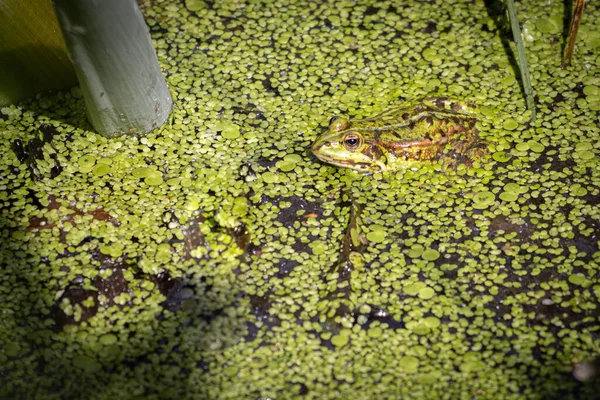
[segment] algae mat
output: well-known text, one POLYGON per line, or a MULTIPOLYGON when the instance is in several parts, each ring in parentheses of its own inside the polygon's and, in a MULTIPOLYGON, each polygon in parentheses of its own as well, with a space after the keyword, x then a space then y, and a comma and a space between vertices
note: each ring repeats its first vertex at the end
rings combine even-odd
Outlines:
POLYGON ((600 76, 599 4, 587 3, 572 67, 558 69, 564 44, 565 6, 561 1, 525 1, 518 4, 538 104, 538 120, 529 122, 503 23, 504 14, 493 3, 448 1, 428 2, 173 1, 147 3, 143 9, 164 71, 177 103, 170 124, 145 137, 108 140, 89 131, 78 88, 0 109, 2 159, 0 163, 2 212, 0 355, 0 398, 278 399, 297 398, 467 398, 488 399, 595 398, 594 382, 581 383, 572 377, 572 367, 600 356, 599 313, 600 76), (481 136, 488 142, 489 154, 471 166, 442 171, 440 162, 391 174, 367 176, 322 164, 310 154, 310 144, 334 115, 372 116, 396 104, 431 96, 449 97, 479 106, 481 136))

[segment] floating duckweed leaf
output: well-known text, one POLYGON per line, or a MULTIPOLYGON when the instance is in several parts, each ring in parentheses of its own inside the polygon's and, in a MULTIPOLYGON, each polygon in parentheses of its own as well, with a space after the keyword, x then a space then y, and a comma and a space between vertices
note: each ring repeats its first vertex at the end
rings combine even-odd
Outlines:
POLYGON ((230 365, 226 367, 223 370, 224 375, 231 377, 236 376, 238 372, 238 367, 234 365, 230 365))
POLYGON ((180 184, 180 182, 181 178, 177 177, 169 179, 166 181, 167 185, 171 186, 175 186, 180 184))
POLYGON ((156 248, 157 252, 168 253, 172 252, 171 251, 171 245, 168 243, 159 243, 156 248))
POLYGON ((276 162, 276 165, 281 171, 286 172, 292 171, 296 167, 296 163, 291 161, 284 160, 276 162))
POLYGON ((439 318, 432 316, 428 317, 426 317, 423 321, 424 324, 433 329, 437 329, 441 324, 441 322, 439 318))
POLYGON ((240 137, 240 127, 237 125, 228 121, 221 121, 216 124, 215 125, 214 129, 221 132, 221 136, 226 139, 234 139, 240 137))
POLYGON ((407 328, 412 330, 412 332, 418 335, 426 335, 430 333, 431 331, 430 327, 428 326, 424 323, 416 323, 418 324, 411 325, 410 328, 408 324, 407 323, 407 328))
POLYGON ((279 180, 277 174, 270 171, 268 171, 262 174, 262 176, 264 182, 269 183, 274 183, 278 181, 279 180))
POLYGON ((529 146, 527 142, 520 142, 522 143, 518 143, 515 147, 516 150, 521 151, 525 151, 529 150, 529 146))
POLYGON ((112 256, 114 258, 120 257, 123 253, 123 249, 119 247, 112 245, 103 245, 101 246, 100 247, 100 252, 103 254, 112 256))
POLYGON ((589 109, 593 111, 600 111, 600 99, 595 100, 597 101, 589 101, 588 104, 589 109))
POLYGON ((3 345, 3 351, 6 356, 10 357, 14 357, 18 356, 20 352, 20 348, 19 343, 7 343, 3 345))
POLYGON ((419 359, 413 356, 404 356, 399 359, 398 364, 401 368, 405 370, 405 372, 412 373, 416 372, 418 370, 419 364, 419 359))
POLYGON ((15 239, 18 240, 22 240, 26 237, 26 233, 22 231, 14 231, 11 236, 15 239))
POLYGON ((523 188, 519 185, 511 182, 511 183, 506 184, 504 187, 504 191, 499 194, 499 198, 504 201, 511 202, 516 200, 519 198, 519 194, 523 192, 523 188))
POLYGON ((437 250, 429 248, 424 251, 423 252, 421 256, 424 260, 431 261, 437 260, 440 256, 440 254, 437 250))
POLYGON ((468 72, 472 74, 478 74, 482 72, 483 71, 483 67, 480 65, 474 65, 469 68, 468 72))
POLYGON ((546 17, 542 17, 538 18, 536 22, 536 26, 540 32, 545 33, 552 34, 556 34, 561 32, 562 28, 562 18, 555 16, 551 16, 550 18, 546 17))
POLYGON ((430 61, 434 59, 437 55, 437 51, 435 49, 431 48, 426 48, 428 49, 423 50, 422 55, 424 60, 430 61))
POLYGON ((419 382, 423 384, 430 385, 437 383, 440 379, 442 375, 442 371, 432 371, 419 377, 419 382))
POLYGON ((586 85, 583 89, 583 93, 588 96, 600 95, 600 90, 597 86, 593 85, 586 85))
POLYGON ((586 281, 587 280, 585 276, 581 274, 571 274, 573 275, 569 275, 568 280, 571 283, 577 285, 583 285, 586 281))
POLYGON ((83 156, 78 159, 78 163, 80 167, 80 171, 83 172, 87 172, 91 171, 94 165, 95 165, 96 159, 94 156, 90 155, 87 155, 83 156))
POLYGON ((298 154, 288 154, 284 156, 284 160, 295 163, 298 163, 302 161, 302 157, 298 154))
POLYGON ((310 243, 309 246, 312 250, 313 254, 318 255, 325 253, 327 247, 326 246, 323 242, 319 241, 314 241, 310 243))
POLYGON ((110 174, 110 166, 106 164, 97 164, 92 170, 92 174, 96 176, 103 176, 108 174, 109 172, 110 174))
POLYGON ((516 183, 510 182, 511 183, 507 183, 504 187, 504 191, 509 192, 520 193, 524 192, 522 187, 516 183))
POLYGON ((198 196, 194 195, 190 195, 187 199, 186 208, 190 211, 194 211, 200 208, 200 199, 198 196))
POLYGON ((578 151, 575 153, 577 156, 579 158, 583 160, 590 160, 594 158, 595 158, 595 156, 594 152, 586 150, 584 151, 578 151))
POLYGON ((207 7, 206 3, 204 1, 200 0, 186 0, 185 4, 187 8, 191 11, 198 11, 203 9, 207 7))
POLYGON ((408 257, 413 258, 420 258, 424 250, 424 248, 422 245, 418 244, 411 246, 411 249, 407 252, 408 257))
POLYGON ((585 32, 587 33, 581 37, 582 41, 589 47, 593 49, 598 48, 600 48, 600 33, 596 30, 592 30, 587 32, 585 32))
POLYGON ((111 165, 113 161, 112 158, 109 158, 105 157, 97 160, 98 165, 99 164, 102 164, 111 165))
POLYGON ((583 187, 579 184, 574 184, 570 186, 570 193, 576 196, 584 196, 588 193, 587 189, 583 187))
POLYGON ((349 91, 347 92, 341 96, 340 101, 343 103, 350 103, 354 102, 357 96, 357 93, 353 91, 349 91))
POLYGON ((244 197, 236 197, 234 200, 232 208, 232 214, 233 214, 240 217, 247 215, 249 206, 248 201, 248 199, 244 197))
MULTIPOLYGON (((278 231, 279 230, 275 227, 269 227, 264 230, 265 234, 270 235, 276 234, 278 231)), ((313 253, 316 254, 322 254, 322 252, 315 252, 315 251, 313 248, 313 253)))
POLYGON ((426 287, 426 283, 418 281, 414 283, 405 285, 402 289, 403 292, 408 295, 413 296, 417 295, 420 291, 426 287))
POLYGON ((162 174, 158 171, 154 171, 150 170, 144 180, 144 182, 149 185, 154 186, 159 185, 163 183, 163 179, 162 174))
POLYGON ((492 157, 495 161, 500 162, 505 162, 509 161, 512 157, 511 154, 503 151, 500 151, 493 153, 492 157))
POLYGON ((432 288, 428 287, 426 287, 421 289, 420 289, 418 293, 418 297, 422 299, 426 300, 430 299, 435 296, 435 292, 432 288))
POLYGON ((479 109, 482 114, 488 117, 491 117, 495 115, 495 112, 493 108, 488 106, 483 106, 479 109))
POLYGON ((477 209, 481 209, 489 207, 489 206, 495 202, 495 196, 492 192, 488 191, 481 191, 483 192, 478 192, 474 197, 473 199, 474 203, 473 207, 477 209))
POLYGON ((499 198, 504 201, 511 202, 517 200, 519 196, 518 197, 518 193, 506 191, 504 191, 499 194, 499 198))
POLYGON ((367 234, 366 237, 369 242, 376 243, 380 243, 384 241, 387 235, 386 231, 377 230, 376 231, 372 231, 367 234))
POLYGON ((94 373, 99 371, 102 367, 100 363, 93 359, 87 356, 83 355, 76 355, 73 359, 73 365, 78 368, 90 373, 94 373))
POLYGON ((586 141, 583 141, 576 144, 575 149, 576 152, 580 152, 582 151, 594 149, 591 143, 586 141))
POLYGON ((544 145, 538 142, 532 140, 528 142, 528 145, 531 151, 538 153, 540 153, 544 151, 545 147, 544 145))
POLYGON ((147 176, 151 170, 149 168, 145 167, 141 167, 133 170, 132 170, 131 174, 136 178, 143 178, 147 176))
POLYGON ((345 345, 349 342, 349 335, 347 334, 343 334, 341 331, 340 334, 332 336, 331 341, 332 344, 336 347, 341 347, 345 345))
POLYGON ((459 367, 460 370, 465 373, 475 372, 484 369, 485 365, 479 358, 478 354, 474 352, 469 352, 464 355, 463 362, 459 367))
POLYGON ((503 128, 510 131, 515 130, 519 125, 517 121, 513 119, 506 119, 503 124, 503 128))
POLYGON ((441 270, 446 271, 451 271, 457 268, 457 266, 453 264, 442 264, 440 267, 441 270))
POLYGON ((367 332, 368 336, 372 338, 377 338, 381 337, 383 333, 383 329, 381 327, 377 326, 375 327, 370 327, 368 331, 367 332))
POLYGON ((117 336, 109 333, 110 334, 105 334, 99 337, 99 342, 104 345, 111 345, 117 342, 118 340, 117 336))

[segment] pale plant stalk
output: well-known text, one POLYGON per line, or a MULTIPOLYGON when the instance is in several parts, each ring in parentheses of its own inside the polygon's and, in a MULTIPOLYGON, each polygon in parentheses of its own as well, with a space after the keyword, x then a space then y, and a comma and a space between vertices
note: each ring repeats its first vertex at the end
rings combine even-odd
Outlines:
POLYGON ((172 98, 160 68, 146 25, 135 0, 54 0, 55 7, 71 60, 74 64, 85 101, 89 120, 98 133, 110 137, 126 134, 139 135, 152 131, 167 121, 172 107, 172 98))

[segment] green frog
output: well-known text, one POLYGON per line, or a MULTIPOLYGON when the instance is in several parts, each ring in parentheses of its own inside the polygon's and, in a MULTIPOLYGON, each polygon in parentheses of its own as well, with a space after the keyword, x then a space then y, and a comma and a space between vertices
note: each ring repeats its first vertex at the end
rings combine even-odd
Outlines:
POLYGON ((377 172, 406 167, 414 167, 423 162, 436 161, 442 157, 448 157, 451 163, 455 161, 471 164, 473 159, 485 153, 485 143, 478 139, 478 132, 475 125, 478 120, 469 107, 443 99, 425 99, 419 104, 395 108, 385 112, 372 118, 351 120, 346 117, 336 117, 332 119, 328 130, 316 139, 312 146, 312 153, 321 160, 327 163, 364 172, 377 172))

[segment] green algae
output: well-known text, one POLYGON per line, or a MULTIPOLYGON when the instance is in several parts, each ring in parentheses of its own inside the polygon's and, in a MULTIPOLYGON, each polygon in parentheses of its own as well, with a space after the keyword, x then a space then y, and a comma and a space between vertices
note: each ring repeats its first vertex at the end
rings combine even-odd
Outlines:
POLYGON ((1 397, 86 398, 355 398, 359 392, 379 398, 592 398, 592 392, 569 377, 573 360, 592 360, 600 355, 596 309, 599 300, 598 199, 598 80, 585 65, 597 65, 599 45, 591 22, 600 18, 598 6, 588 3, 572 67, 560 71, 560 33, 563 9, 560 3, 519 2, 519 15, 527 15, 523 29, 539 102, 538 120, 528 125, 524 102, 495 20, 482 3, 422 3, 211 2, 187 1, 185 9, 173 2, 145 4, 144 12, 177 104, 170 125, 141 139, 107 140, 85 130, 81 96, 76 89, 1 109, 3 232, 2 265, 5 318, 0 322, 1 397), (365 176, 323 164, 310 155, 309 146, 333 115, 372 116, 402 101, 414 101, 430 95, 455 98, 479 106, 479 130, 491 153, 473 165, 443 171, 438 163, 392 175, 365 176), (57 129, 35 163, 26 161, 12 148, 38 137, 41 123, 57 129), (353 207, 364 207, 349 235, 346 257, 342 254, 353 207))

